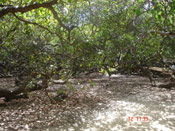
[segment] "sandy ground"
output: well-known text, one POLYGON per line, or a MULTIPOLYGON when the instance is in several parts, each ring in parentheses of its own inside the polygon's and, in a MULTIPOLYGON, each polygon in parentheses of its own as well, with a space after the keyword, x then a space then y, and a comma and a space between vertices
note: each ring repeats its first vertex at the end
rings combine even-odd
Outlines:
MULTIPOLYGON (((109 77, 101 75, 95 75, 91 74, 90 79, 84 77, 70 80, 69 84, 64 85, 58 84, 50 85, 49 92, 53 99, 56 95, 56 89, 65 88, 69 90, 70 94, 65 100, 57 102, 56 104, 51 104, 48 98, 43 91, 37 91, 29 94, 29 99, 14 100, 0 107, 0 130, 12 131, 17 130, 48 130, 55 131, 53 130, 66 131, 109 131, 118 130, 125 131, 133 130, 137 131, 142 130, 155 131, 159 130, 168 131, 175 131, 175 87, 171 90, 167 89, 163 89, 156 87, 152 87, 148 79, 144 77, 137 76, 115 75, 109 78, 109 77)), ((7 79, 0 79, 1 85, 5 86, 8 84, 13 86, 13 79, 9 78, 7 79)), ((158 85, 164 82, 161 78, 156 80, 157 85, 158 85)))

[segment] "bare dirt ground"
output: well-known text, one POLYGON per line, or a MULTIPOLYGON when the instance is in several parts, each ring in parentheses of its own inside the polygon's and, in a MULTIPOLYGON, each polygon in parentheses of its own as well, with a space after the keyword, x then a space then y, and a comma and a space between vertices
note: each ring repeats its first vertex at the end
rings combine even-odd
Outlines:
MULTIPOLYGON (((78 131, 102 131, 119 130, 123 131, 136 130, 162 130, 171 131, 175 130, 175 88, 170 89, 164 89, 156 87, 152 87, 148 79, 144 77, 137 76, 115 75, 109 78, 109 77, 102 75, 91 74, 89 78, 83 77, 75 79, 71 79, 68 84, 64 85, 58 84, 50 85, 49 89, 49 93, 52 97, 56 96, 56 89, 63 88, 70 90, 70 85, 75 88, 65 100, 57 102, 56 104, 51 104, 48 98, 42 90, 33 92, 29 94, 29 99, 13 100, 0 107, 0 130, 8 131, 23 130, 48 130, 55 131, 53 130, 78 131)), ((0 86, 14 85, 12 77, 7 79, 0 79, 0 86)), ((157 86, 158 85, 164 82, 162 79, 156 79, 157 86)))

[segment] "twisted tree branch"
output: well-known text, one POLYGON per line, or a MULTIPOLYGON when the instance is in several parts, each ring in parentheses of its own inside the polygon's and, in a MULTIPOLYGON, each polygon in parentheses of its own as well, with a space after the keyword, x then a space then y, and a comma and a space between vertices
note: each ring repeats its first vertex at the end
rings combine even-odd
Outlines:
POLYGON ((175 36, 175 32, 167 32, 155 31, 150 31, 150 33, 155 34, 159 34, 163 36, 175 36))
POLYGON ((44 2, 40 4, 41 3, 36 3, 22 7, 17 7, 19 6, 14 7, 16 6, 11 6, 5 7, 1 10, 0 11, 0 17, 2 17, 8 14, 8 13, 12 13, 21 12, 22 13, 30 11, 34 9, 37 9, 43 7, 44 8, 48 8, 57 3, 57 0, 53 0, 49 2, 44 2))
POLYGON ((63 23, 61 19, 59 17, 57 13, 51 5, 50 7, 47 8, 53 13, 51 14, 53 14, 55 19, 57 20, 61 27, 62 27, 68 31, 72 30, 71 29, 63 23))
POLYGON ((19 20, 26 23, 35 25, 40 27, 41 28, 42 28, 48 31, 49 33, 54 34, 60 38, 60 39, 64 39, 57 33, 53 32, 48 28, 39 24, 35 22, 28 21, 22 18, 21 18, 15 14, 13 15, 19 20))

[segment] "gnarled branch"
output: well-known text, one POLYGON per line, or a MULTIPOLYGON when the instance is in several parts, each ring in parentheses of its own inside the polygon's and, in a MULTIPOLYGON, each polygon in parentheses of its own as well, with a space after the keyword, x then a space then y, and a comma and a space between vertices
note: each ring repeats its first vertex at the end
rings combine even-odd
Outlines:
POLYGON ((37 9, 43 7, 44 8, 48 8, 57 3, 57 0, 53 0, 49 2, 44 2, 40 4, 41 3, 36 3, 22 7, 18 7, 12 6, 5 7, 1 10, 0 11, 0 17, 2 17, 8 14, 8 13, 12 13, 21 12, 22 13, 30 11, 34 9, 37 9))
POLYGON ((58 22, 60 25, 60 26, 69 31, 72 30, 67 26, 65 25, 59 17, 57 13, 51 5, 48 9, 50 9, 50 10, 54 16, 54 17, 58 22))
POLYGON ((19 17, 15 14, 13 15, 19 20, 26 23, 35 25, 40 27, 41 28, 42 28, 48 31, 49 33, 54 34, 60 38, 61 39, 65 39, 62 37, 57 33, 53 32, 49 29, 46 27, 39 24, 38 23, 29 21, 19 17))
POLYGON ((175 36, 175 32, 167 32, 155 31, 150 31, 150 33, 155 34, 159 34, 163 36, 175 36))

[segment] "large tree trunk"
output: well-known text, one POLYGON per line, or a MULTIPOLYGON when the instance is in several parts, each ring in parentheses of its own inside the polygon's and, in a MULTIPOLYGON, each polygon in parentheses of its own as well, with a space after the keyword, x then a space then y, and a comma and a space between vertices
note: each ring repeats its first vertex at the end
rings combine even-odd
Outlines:
POLYGON ((27 97, 27 92, 31 92, 33 91, 42 89, 42 86, 39 84, 35 84, 34 87, 30 88, 26 88, 26 85, 24 84, 20 86, 15 88, 12 90, 10 90, 6 88, 0 88, 0 98, 3 97, 4 97, 6 101, 11 101, 9 100, 25 97, 27 97))
POLYGON ((47 88, 48 87, 48 83, 47 85, 49 77, 47 75, 43 75, 43 76, 40 81, 41 81, 41 84, 38 83, 40 83, 39 81, 33 84, 33 86, 29 88, 30 87, 27 87, 29 83, 30 82, 34 79, 32 78, 36 78, 37 74, 34 74, 34 73, 26 77, 24 77, 25 79, 18 80, 21 81, 18 84, 15 82, 17 85, 18 86, 12 89, 6 88, 0 88, 0 98, 3 97, 4 97, 6 101, 9 101, 13 99, 19 98, 23 96, 27 96, 27 92, 31 92, 37 90, 39 90, 43 88, 47 88))
POLYGON ((52 75, 49 73, 44 73, 40 75, 42 75, 39 81, 38 79, 38 82, 34 83, 32 88, 31 86, 30 88, 26 86, 30 83, 28 82, 30 82, 35 78, 36 78, 38 74, 39 73, 35 72, 33 73, 32 73, 23 80, 21 80, 21 81, 18 87, 17 87, 12 90, 5 88, 0 88, 0 98, 3 97, 4 97, 6 101, 9 101, 13 99, 20 98, 26 96, 27 96, 27 92, 31 92, 37 90, 45 89, 45 92, 47 87, 48 89, 48 85, 49 77, 52 75), (40 81, 42 82, 39 82, 40 81))

